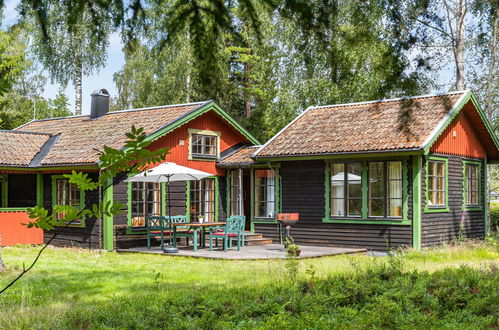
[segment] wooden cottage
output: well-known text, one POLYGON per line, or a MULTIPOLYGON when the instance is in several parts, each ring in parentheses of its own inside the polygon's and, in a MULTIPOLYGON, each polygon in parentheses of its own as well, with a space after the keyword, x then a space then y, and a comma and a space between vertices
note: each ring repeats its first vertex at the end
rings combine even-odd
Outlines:
MULTIPOLYGON (((0 225, 10 219, 26 216, 26 207, 40 204, 50 209, 55 203, 81 205, 98 192, 82 194, 61 175, 74 169, 98 174, 96 150, 105 145, 120 148, 131 126, 143 127, 152 143, 151 148, 170 147, 167 161, 212 173, 213 177, 199 181, 175 183, 172 187, 173 212, 193 220, 202 214, 208 221, 223 220, 228 215, 246 215, 246 229, 278 241, 277 213, 300 213, 300 220, 291 232, 298 244, 366 247, 375 250, 385 250, 405 246, 419 248, 451 241, 457 237, 483 238, 487 231, 487 164, 499 160, 498 140, 471 91, 339 105, 310 107, 266 143, 262 145, 212 101, 112 112, 108 113, 106 108, 92 107, 91 115, 33 121, 12 131, 0 131, 0 225)), ((101 194, 105 201, 117 200, 127 205, 122 215, 104 218, 102 225, 94 219, 85 219, 74 223, 57 237, 55 244, 98 247, 101 241, 107 250, 144 244, 144 220, 146 215, 165 215, 166 190, 163 184, 152 184, 116 182, 101 194)))

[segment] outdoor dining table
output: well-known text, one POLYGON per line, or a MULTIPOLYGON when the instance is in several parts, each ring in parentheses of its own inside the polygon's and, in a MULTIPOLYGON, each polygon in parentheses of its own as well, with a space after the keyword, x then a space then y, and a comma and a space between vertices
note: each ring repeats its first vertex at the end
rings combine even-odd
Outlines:
MULTIPOLYGON (((197 245, 198 231, 201 231, 201 247, 205 247, 205 240, 206 230, 213 227, 218 227, 223 226, 227 223, 223 222, 189 222, 185 223, 172 223, 174 234, 175 237, 176 233, 176 227, 189 227, 188 230, 192 230, 194 232, 193 239, 193 250, 197 252, 197 245)), ((176 248, 176 243, 175 239, 173 243, 176 248)))

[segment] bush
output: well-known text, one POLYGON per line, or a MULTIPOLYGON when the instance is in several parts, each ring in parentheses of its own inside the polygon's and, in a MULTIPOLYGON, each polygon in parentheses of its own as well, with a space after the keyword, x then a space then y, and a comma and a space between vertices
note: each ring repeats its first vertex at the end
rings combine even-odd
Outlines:
POLYGON ((497 230, 498 227, 499 229, 499 207, 495 207, 497 208, 492 208, 490 209, 490 213, 491 229, 493 230, 497 230))

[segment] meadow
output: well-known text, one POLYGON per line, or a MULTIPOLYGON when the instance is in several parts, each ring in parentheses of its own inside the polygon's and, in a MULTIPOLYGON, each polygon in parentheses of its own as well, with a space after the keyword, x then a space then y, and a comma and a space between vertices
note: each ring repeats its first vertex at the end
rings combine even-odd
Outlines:
MULTIPOLYGON (((156 255, 110 253, 69 248, 49 248, 34 269, 6 293, 0 296, 0 329, 49 328, 53 329, 126 328, 174 328, 178 329, 251 328, 293 329, 318 328, 362 329, 373 328, 452 328, 498 328, 499 284, 499 254, 497 240, 490 239, 486 242, 464 242, 420 252, 409 250, 401 251, 390 257, 372 257, 362 254, 299 260, 238 261, 197 259, 156 255)), ((32 260, 38 247, 15 246, 1 249, 8 269, 0 274, 0 285, 4 285, 32 260)))

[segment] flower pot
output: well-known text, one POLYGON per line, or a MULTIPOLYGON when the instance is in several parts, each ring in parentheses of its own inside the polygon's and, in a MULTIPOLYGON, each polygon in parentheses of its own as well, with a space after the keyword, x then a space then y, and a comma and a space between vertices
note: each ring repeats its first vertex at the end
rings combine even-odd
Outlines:
POLYGON ((301 250, 287 250, 287 254, 288 256, 292 256, 296 257, 300 256, 301 250))

